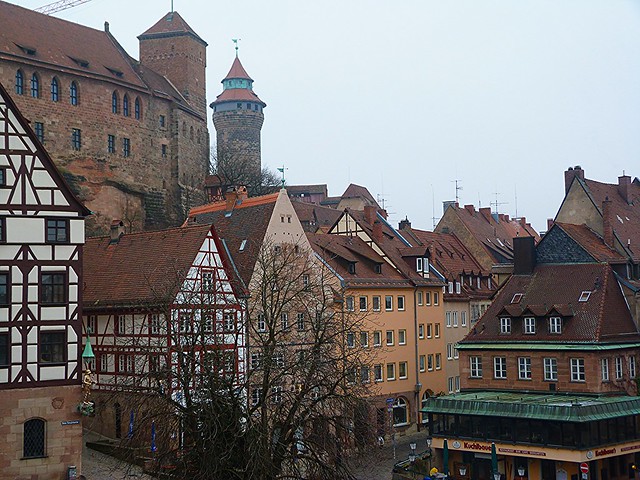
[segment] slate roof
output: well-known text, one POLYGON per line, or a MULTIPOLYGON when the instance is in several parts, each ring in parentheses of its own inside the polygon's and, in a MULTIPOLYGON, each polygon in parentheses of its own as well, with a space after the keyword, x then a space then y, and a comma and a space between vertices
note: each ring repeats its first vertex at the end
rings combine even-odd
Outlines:
POLYGON ((595 263, 591 264, 548 264, 536 266, 531 275, 512 275, 495 297, 491 305, 462 343, 467 344, 490 342, 501 343, 609 343, 638 342, 640 337, 613 271, 608 264, 595 263), (555 312, 563 314, 562 334, 549 334, 547 317, 555 312), (536 323, 536 335, 523 334, 522 319, 533 312, 538 319, 536 323), (500 316, 512 316, 512 334, 500 334, 500 316), (591 292, 587 301, 579 301, 583 292, 591 292), (523 294, 517 303, 511 303, 519 298, 515 294, 523 294))
MULTIPOLYGON (((111 236, 94 237, 86 239, 83 262, 85 287, 83 293, 84 310, 118 306, 132 306, 165 302, 169 298, 173 299, 205 238, 212 229, 210 224, 175 228, 159 231, 128 234, 122 235, 117 243, 111 243, 111 236)), ((224 259, 225 254, 220 252, 224 259)))
POLYGON ((276 203, 279 193, 244 199, 241 204, 235 206, 231 212, 227 211, 227 205, 225 201, 212 203, 191 209, 188 220, 189 223, 206 224, 213 224, 219 237, 225 245, 233 259, 239 275, 246 286, 248 286, 276 203))
POLYGON ((577 225, 557 222, 553 224, 561 229, 587 251, 593 257, 595 261, 611 263, 625 263, 626 259, 616 250, 606 245, 600 235, 586 225, 577 225))
POLYGON ((108 33, 27 9, 0 0, 0 58, 47 66, 53 66, 82 75, 95 75, 108 78, 114 81, 144 88, 145 84, 138 76, 128 56, 108 33), (88 62, 88 67, 81 67, 77 61, 88 62), (26 54, 27 49, 36 50, 34 55, 26 54), (115 76, 112 71, 122 72, 121 77, 115 76))
POLYGON ((169 12, 155 24, 138 37, 140 39, 157 38, 175 36, 188 35, 195 38, 207 46, 207 43, 195 33, 195 32, 179 14, 176 10, 172 12, 169 12))
MULTIPOLYGON (((303 227, 307 232, 314 233, 319 230, 326 232, 341 216, 342 212, 330 207, 324 207, 301 201, 296 200, 296 198, 292 198, 291 202, 303 227)), ((290 192, 289 187, 286 191, 290 192)))

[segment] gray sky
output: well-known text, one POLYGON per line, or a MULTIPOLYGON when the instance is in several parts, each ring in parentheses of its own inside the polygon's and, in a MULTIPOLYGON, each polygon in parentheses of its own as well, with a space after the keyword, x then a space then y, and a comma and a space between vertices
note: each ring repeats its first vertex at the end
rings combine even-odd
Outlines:
MULTIPOLYGON (((209 103, 222 91, 220 81, 230 68, 234 54, 231 38, 240 38, 240 59, 253 80, 256 93, 267 103, 262 138, 263 164, 273 168, 285 164, 289 184, 328 183, 330 195, 339 195, 350 182, 367 186, 374 196, 383 195, 394 225, 407 214, 414 227, 432 229, 432 215, 442 215, 442 201, 455 199, 455 178, 461 184, 460 203, 487 206, 499 200, 499 212, 526 217, 537 230, 546 230, 546 219, 555 215, 563 196, 563 172, 568 166, 581 165, 589 178, 614 184, 622 172, 639 177, 640 116, 640 2, 633 0, 321 0, 247 0, 241 1, 175 0, 175 8, 199 35, 209 43, 207 77, 209 103)), ((109 20, 111 32, 132 56, 138 57, 137 37, 170 10, 170 0, 95 0, 55 15, 99 29, 109 20)), ((47 0, 11 0, 31 9, 46 4, 47 0)))

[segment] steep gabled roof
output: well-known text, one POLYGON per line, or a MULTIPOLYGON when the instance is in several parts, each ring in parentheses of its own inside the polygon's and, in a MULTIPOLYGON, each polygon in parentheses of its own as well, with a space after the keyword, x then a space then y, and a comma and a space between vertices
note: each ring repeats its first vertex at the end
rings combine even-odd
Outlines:
POLYGON ((512 275, 496 295, 492 304, 463 342, 465 344, 482 342, 511 343, 614 343, 639 341, 640 337, 613 270, 607 264, 594 263, 590 264, 548 264, 536 266, 531 275, 512 275), (547 316, 554 311, 564 315, 561 334, 549 334, 547 316), (523 315, 540 315, 534 335, 524 334, 522 326, 523 315), (512 318, 511 334, 500 334, 500 319, 507 312, 512 318), (516 303, 511 302, 515 299, 521 299, 516 303))
POLYGON ((253 81, 253 80, 248 74, 241 63, 238 57, 236 56, 233 62, 230 70, 226 76, 223 80, 232 79, 247 79, 253 81))
POLYGON ((132 66, 130 59, 108 33, 20 7, 0 0, 0 58, 45 66, 54 66, 83 75, 96 75, 121 83, 126 83, 138 87, 145 86, 132 66))
POLYGON ((138 37, 141 40, 152 38, 161 38, 188 35, 198 40, 206 46, 207 44, 203 39, 198 36, 195 32, 179 14, 176 10, 172 12, 169 12, 155 24, 138 37))
POLYGON ((367 188, 362 186, 351 183, 344 192, 341 197, 341 199, 358 198, 364 199, 368 204, 377 208, 381 208, 380 207, 367 188))
MULTIPOLYGON (((332 226, 343 213, 333 208, 325 207, 297 200, 293 197, 291 201, 298 217, 305 230, 314 234, 317 230, 326 231, 332 226)), ((286 191, 290 192, 289 187, 286 191)))
MULTIPOLYGON (((175 228, 161 231, 135 233, 122 235, 118 241, 112 243, 110 236, 88 238, 84 248, 84 272, 85 284, 83 299, 86 308, 97 308, 115 306, 131 306, 162 303, 174 298, 206 237, 214 230, 209 224, 175 228)), ((223 257, 225 252, 220 252, 223 257)))
POLYGON ((583 248, 598 262, 618 263, 627 261, 621 254, 614 249, 606 245, 600 235, 586 225, 578 225, 563 223, 555 223, 554 226, 560 228, 583 248))

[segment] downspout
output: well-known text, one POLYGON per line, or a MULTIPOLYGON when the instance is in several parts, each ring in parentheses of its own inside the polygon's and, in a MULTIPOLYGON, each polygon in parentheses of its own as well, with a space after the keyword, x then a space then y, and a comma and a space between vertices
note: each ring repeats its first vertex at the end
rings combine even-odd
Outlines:
POLYGON ((415 371, 416 379, 414 389, 415 417, 416 421, 417 431, 420 432, 421 428, 421 423, 419 415, 420 406, 419 405, 421 386, 419 376, 419 362, 418 329, 417 300, 417 293, 418 287, 416 286, 413 293, 414 329, 414 336, 415 356, 414 360, 415 366, 415 371))

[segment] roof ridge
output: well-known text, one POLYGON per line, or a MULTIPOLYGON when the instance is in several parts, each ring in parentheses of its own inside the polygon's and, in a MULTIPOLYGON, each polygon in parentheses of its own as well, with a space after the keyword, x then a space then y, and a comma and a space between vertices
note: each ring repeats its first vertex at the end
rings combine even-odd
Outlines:
MULTIPOLYGON (((145 235, 154 234, 166 233, 174 231, 183 231, 191 229, 200 228, 206 227, 210 229, 212 224, 208 223, 202 224, 188 224, 184 224, 179 226, 173 227, 157 230, 149 230, 137 232, 132 232, 123 234, 128 237, 145 235)), ((110 235, 102 235, 98 236, 93 236, 87 237, 87 240, 110 238, 110 235)))
POLYGON ((602 324, 604 316, 604 309, 606 301, 610 272, 610 268, 604 268, 604 277, 601 288, 603 293, 598 310, 598 321, 595 336, 597 342, 601 342, 602 324))
MULTIPOLYGON (((279 195, 279 191, 275 193, 254 197, 245 198, 241 203, 234 206, 233 211, 254 206, 264 205, 271 203, 275 203, 279 195)), ((189 213, 189 217, 200 214, 221 211, 223 208, 226 209, 226 200, 215 202, 191 208, 189 213)))

